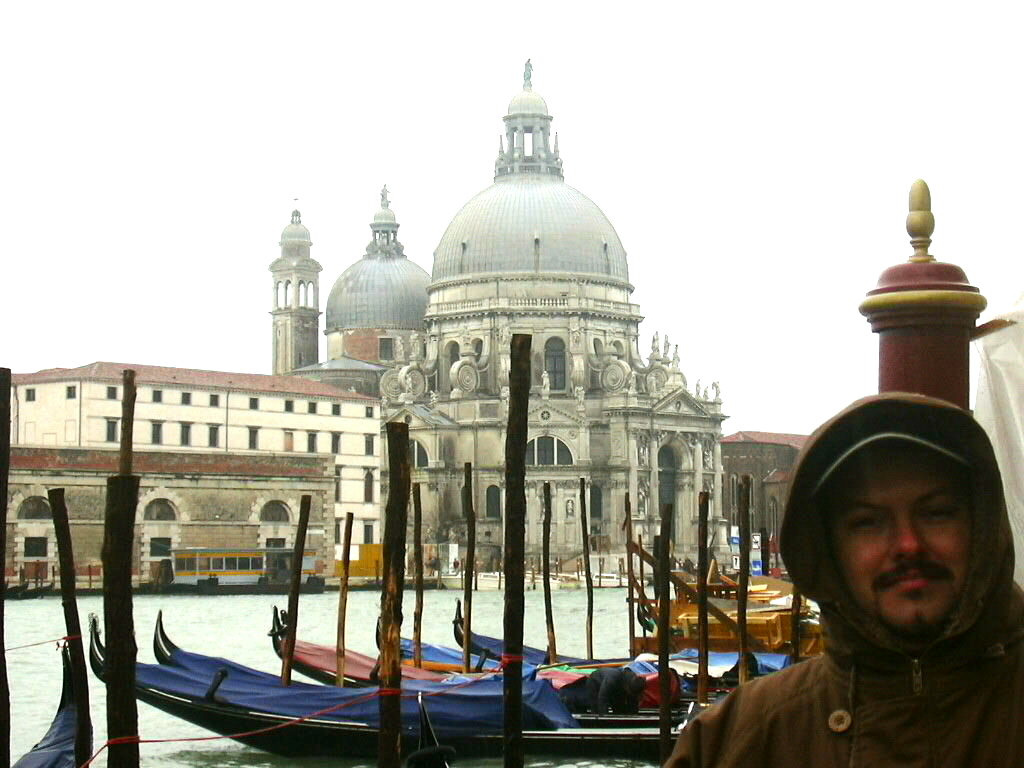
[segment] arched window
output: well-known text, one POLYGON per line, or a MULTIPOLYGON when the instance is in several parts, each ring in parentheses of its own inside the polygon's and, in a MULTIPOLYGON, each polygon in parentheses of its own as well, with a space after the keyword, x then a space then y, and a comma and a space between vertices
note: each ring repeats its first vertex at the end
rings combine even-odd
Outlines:
POLYGON ((266 503, 261 509, 260 518, 261 522, 278 523, 288 523, 290 518, 288 507, 282 502, 277 500, 273 500, 266 503))
POLYGON ((483 340, 478 338, 473 341, 473 345, 474 355, 478 358, 482 355, 483 347, 483 340))
POLYGON ((501 515, 501 495, 499 487, 495 485, 489 485, 486 491, 485 517, 488 519, 500 519, 501 515))
POLYGON ((143 516, 145 520, 164 521, 175 521, 177 517, 174 506, 168 499, 163 498, 159 498, 151 501, 146 505, 143 516))
POLYGON ((292 303, 292 285, 291 281, 285 281, 284 288, 284 304, 286 307, 290 307, 292 303))
POLYGON ((47 519, 52 519, 52 513, 48 500, 40 496, 35 496, 25 499, 19 507, 17 515, 18 519, 36 520, 47 519))
POLYGON ((448 359, 449 365, 452 365, 460 360, 461 357, 459 343, 452 341, 447 345, 448 359))
POLYGON ((281 281, 277 281, 275 289, 275 308, 283 307, 284 303, 284 283, 281 281))
POLYGON ((306 283, 303 281, 299 281, 298 286, 297 297, 299 305, 303 307, 306 306, 306 283))
POLYGON ((600 486, 595 485, 591 485, 590 490, 590 498, 589 513, 591 521, 597 521, 603 519, 603 501, 602 492, 600 486))
POLYGON ((419 468, 426 468, 428 465, 428 456, 426 450, 420 442, 414 440, 411 445, 412 461, 414 467, 419 468))
POLYGON ((372 470, 368 470, 364 476, 364 502, 370 503, 374 501, 374 476, 372 470))
POLYGON ((548 374, 550 389, 555 390, 564 390, 566 386, 566 365, 565 344, 562 339, 555 337, 547 340, 545 344, 544 369, 548 374))
POLYGON ((528 442, 526 450, 526 466, 572 465, 573 461, 571 452, 566 444, 560 440, 551 436, 542 436, 528 442))

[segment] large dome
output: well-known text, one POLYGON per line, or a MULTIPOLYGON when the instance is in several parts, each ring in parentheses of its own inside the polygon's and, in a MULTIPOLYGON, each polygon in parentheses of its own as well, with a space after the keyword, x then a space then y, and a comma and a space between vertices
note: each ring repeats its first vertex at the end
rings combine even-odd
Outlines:
POLYGON ((381 190, 381 208, 375 213, 371 226, 373 240, 368 244, 365 256, 342 273, 333 286, 326 307, 326 333, 341 329, 421 329, 427 304, 427 287, 430 277, 423 269, 405 258, 403 245, 397 240, 398 223, 389 203, 387 188, 381 190))
POLYGON ((427 303, 427 287, 430 278, 424 270, 406 258, 376 258, 364 257, 344 271, 332 288, 326 307, 326 330, 365 328, 418 329, 422 326, 427 303))
POLYGON ((576 273, 608 277, 623 282, 629 282, 626 253, 613 226, 597 205, 584 195, 558 178, 526 174, 504 176, 470 200, 451 221, 434 254, 432 280, 437 281, 484 273, 517 272, 576 273))

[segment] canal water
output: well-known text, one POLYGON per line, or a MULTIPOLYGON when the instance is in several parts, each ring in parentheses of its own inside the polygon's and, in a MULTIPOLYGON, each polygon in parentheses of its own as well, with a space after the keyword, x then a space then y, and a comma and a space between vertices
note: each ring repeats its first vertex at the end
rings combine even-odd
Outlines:
MULTIPOLYGON (((158 611, 163 610, 165 628, 171 640, 186 650, 227 658, 273 674, 281 670, 267 635, 274 605, 286 607, 285 596, 137 596, 133 604, 140 661, 153 663, 152 636, 158 611)), ((36 743, 48 727, 58 702, 61 684, 61 663, 53 642, 7 652, 12 714, 12 758, 17 759, 36 743)), ((203 768, 244 766, 259 768, 352 768, 363 765, 375 765, 375 761, 335 759, 302 759, 275 757, 228 740, 141 744, 142 765, 166 768, 203 768)), ((7 648, 56 639, 65 635, 60 597, 54 596, 33 600, 5 602, 5 644, 7 648)), ((597 657, 625 656, 628 649, 626 590, 617 587, 594 590, 594 652, 597 657)), ((558 650, 568 655, 585 656, 586 592, 580 588, 552 592, 558 650)), ((338 593, 305 596, 300 599, 298 635, 301 639, 333 646, 336 637, 338 593)), ((375 654, 374 629, 380 602, 379 592, 360 591, 349 594, 346 640, 350 649, 375 654)), ((461 590, 430 590, 424 596, 423 642, 454 646, 451 621, 461 590)), ((211 736, 209 732, 139 702, 139 728, 142 739, 178 739, 211 736)), ((479 590, 473 597, 473 627, 483 635, 501 636, 504 592, 479 590)), ((526 594, 524 636, 526 644, 544 648, 546 639, 542 590, 528 590, 526 594)), ((617 760, 576 762, 561 758, 527 760, 532 768, 571 766, 594 768, 646 768, 651 763, 617 760)), ((105 690, 90 670, 90 696, 96 746, 105 741, 105 690)), ((102 616, 102 597, 90 596, 78 600, 84 632, 90 612, 102 616)), ((414 594, 405 593, 403 635, 411 638, 414 594)), ((501 760, 462 760, 456 764, 466 768, 498 768, 501 760)), ((104 756, 92 765, 105 766, 104 756)))

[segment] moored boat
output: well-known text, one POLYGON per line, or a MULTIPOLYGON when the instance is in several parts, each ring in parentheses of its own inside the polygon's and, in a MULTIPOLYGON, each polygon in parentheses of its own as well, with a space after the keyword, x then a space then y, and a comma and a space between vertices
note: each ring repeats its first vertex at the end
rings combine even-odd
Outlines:
MULTIPOLYGON (((313 755, 360 758, 377 755, 379 706, 377 688, 344 688, 298 683, 283 687, 277 677, 222 659, 190 653, 162 640, 168 655, 161 664, 136 664, 136 696, 142 701, 195 724, 265 751, 290 756, 313 755)), ((411 752, 418 746, 419 716, 416 698, 422 694, 440 742, 455 749, 459 756, 499 756, 503 749, 503 678, 495 676, 483 679, 456 678, 449 682, 403 681, 402 713, 402 750, 411 752)), ((585 728, 568 712, 549 682, 523 679, 523 743, 527 754, 658 760, 659 729, 655 728, 585 728)), ((104 655, 96 618, 90 618, 90 663, 101 680, 104 674, 104 655)))
POLYGON ((21 758, 13 764, 12 768, 75 768, 75 742, 77 730, 77 710, 74 702, 70 655, 65 647, 61 652, 63 669, 63 682, 61 696, 57 711, 48 730, 40 742, 21 758))

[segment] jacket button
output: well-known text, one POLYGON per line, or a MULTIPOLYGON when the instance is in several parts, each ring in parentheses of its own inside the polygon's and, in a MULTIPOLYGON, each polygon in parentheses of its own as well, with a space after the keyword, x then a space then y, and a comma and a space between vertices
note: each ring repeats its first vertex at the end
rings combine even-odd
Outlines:
POLYGON ((849 729, 852 722, 852 716, 847 710, 840 709, 834 711, 829 715, 828 722, 828 726, 830 730, 836 733, 842 733, 849 729))

